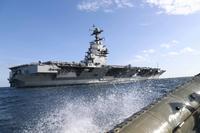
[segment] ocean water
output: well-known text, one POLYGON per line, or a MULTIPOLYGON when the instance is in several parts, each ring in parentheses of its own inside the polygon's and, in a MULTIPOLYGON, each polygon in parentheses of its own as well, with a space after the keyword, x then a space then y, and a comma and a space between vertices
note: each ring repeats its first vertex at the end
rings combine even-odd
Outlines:
POLYGON ((169 91, 180 85, 191 78, 174 78, 172 79, 166 79, 150 80, 140 81, 123 84, 85 85, 58 87, 36 88, 28 88, 18 89, 6 87, 0 89, 0 133, 102 133, 109 130, 115 125, 119 123, 129 116, 135 113, 152 102, 161 97, 169 91))

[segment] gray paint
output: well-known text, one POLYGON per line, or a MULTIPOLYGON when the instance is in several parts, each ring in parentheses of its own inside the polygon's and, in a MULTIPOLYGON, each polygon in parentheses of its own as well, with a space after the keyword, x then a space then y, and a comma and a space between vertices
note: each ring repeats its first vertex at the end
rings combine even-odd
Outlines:
POLYGON ((197 75, 190 81, 186 83, 181 86, 177 87, 174 91, 169 93, 168 95, 146 107, 139 112, 126 119, 121 123, 117 125, 111 130, 106 133, 198 133, 200 132, 199 128, 200 106, 200 75, 197 75))

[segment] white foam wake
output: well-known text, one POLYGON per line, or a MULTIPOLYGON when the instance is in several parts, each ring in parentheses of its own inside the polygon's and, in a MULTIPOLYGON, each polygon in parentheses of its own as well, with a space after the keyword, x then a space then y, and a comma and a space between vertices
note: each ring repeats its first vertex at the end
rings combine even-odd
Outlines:
POLYGON ((129 116, 138 111, 143 107, 151 102, 149 99, 152 97, 151 95, 147 96, 146 93, 152 93, 152 91, 144 92, 146 91, 138 89, 125 89, 121 92, 117 91, 113 91, 112 93, 104 94, 99 93, 97 96, 92 98, 93 99, 88 99, 88 97, 82 96, 75 99, 65 98, 65 101, 63 105, 54 109, 48 111, 39 119, 35 125, 29 126, 22 132, 27 133, 100 133, 104 132, 108 130, 129 116))

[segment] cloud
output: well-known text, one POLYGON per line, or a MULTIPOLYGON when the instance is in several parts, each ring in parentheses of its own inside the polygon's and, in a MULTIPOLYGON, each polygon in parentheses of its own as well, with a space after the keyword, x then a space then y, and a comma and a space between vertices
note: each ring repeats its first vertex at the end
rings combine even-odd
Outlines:
POLYGON ((143 53, 147 54, 151 54, 155 53, 155 50, 153 49, 149 49, 147 50, 143 50, 143 53))
POLYGON ((160 47, 168 49, 175 46, 175 45, 179 43, 180 42, 176 40, 172 40, 171 42, 161 44, 160 47))
POLYGON ((149 60, 150 55, 154 54, 156 51, 155 49, 149 49, 141 51, 141 53, 140 54, 135 56, 133 60, 133 62, 148 62, 149 60))
MULTIPOLYGON (((162 51, 165 52, 161 55, 164 56, 176 56, 186 54, 199 54, 198 50, 196 50, 188 46, 180 48, 178 50, 177 46, 176 48, 177 44, 181 43, 177 40, 173 40, 167 43, 163 43, 159 46, 162 48, 164 48, 168 50, 166 51, 162 51), (166 52, 168 53, 165 53, 166 52)), ((179 47, 181 46, 180 44, 179 47)))
POLYGON ((164 48, 168 48, 167 49, 171 47, 171 45, 169 44, 161 44, 160 46, 164 48))
POLYGON ((195 50, 189 47, 184 47, 186 48, 181 49, 180 53, 190 53, 197 52, 195 50))
POLYGON ((180 42, 176 40, 172 40, 173 45, 174 44, 178 44, 180 42))
POLYGON ((168 54, 173 56, 174 55, 179 55, 181 53, 177 52, 172 51, 174 52, 169 52, 168 54))
POLYGON ((198 51, 190 47, 186 47, 184 48, 183 48, 178 51, 169 52, 168 55, 173 56, 181 55, 186 54, 194 54, 198 55, 200 53, 198 51))
POLYGON ((128 8, 133 7, 133 0, 84 0, 78 4, 77 7, 79 10, 83 11, 94 12, 98 10, 103 10, 105 12, 111 12, 114 10, 112 9, 124 8, 128 8))
MULTIPOLYGON (((186 15, 195 13, 200 11, 200 0, 143 0, 139 6, 146 4, 150 5, 152 7, 157 7, 160 9, 157 13, 157 14, 161 14, 165 13, 171 15, 186 15)), ((82 11, 94 12, 100 10, 106 12, 113 12, 113 10, 121 8, 129 8, 134 7, 134 4, 132 3, 137 2, 134 0, 82 0, 82 1, 78 3, 77 8, 82 11)))
POLYGON ((158 7, 158 8, 162 10, 158 11, 158 14, 165 13, 172 15, 186 15, 195 13, 200 11, 200 0, 146 0, 146 3, 150 4, 150 5, 158 7))
POLYGON ((147 61, 146 57, 141 55, 136 55, 133 61, 136 62, 143 62, 147 61))
POLYGON ((188 46, 186 47, 179 48, 179 49, 174 46, 180 42, 176 40, 173 40, 168 43, 164 43, 159 46, 161 47, 159 48, 158 46, 157 49, 155 49, 153 48, 140 51, 140 53, 136 55, 135 55, 133 59, 128 61, 130 63, 128 64, 139 63, 150 63, 153 59, 153 61, 157 59, 158 58, 162 58, 162 57, 166 58, 167 57, 171 57, 175 58, 175 56, 179 56, 179 57, 183 55, 189 55, 193 56, 196 55, 200 55, 200 53, 199 51, 188 46), (160 48, 162 48, 166 48, 168 50, 161 50, 160 48), (174 47, 173 49, 171 48, 174 47))

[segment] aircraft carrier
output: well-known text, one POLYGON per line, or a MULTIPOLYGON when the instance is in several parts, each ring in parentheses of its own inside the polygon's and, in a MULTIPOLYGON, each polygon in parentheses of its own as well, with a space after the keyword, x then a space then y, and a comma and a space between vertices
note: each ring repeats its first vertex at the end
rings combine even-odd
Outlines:
POLYGON ((130 65, 125 66, 115 65, 106 65, 107 60, 108 50, 103 42, 103 38, 100 37, 100 34, 104 31, 94 26, 93 27, 91 36, 95 37, 94 41, 90 42, 90 46, 86 54, 84 59, 78 63, 72 62, 58 62, 52 61, 42 62, 40 61, 36 63, 27 64, 11 67, 10 70, 9 82, 11 87, 39 87, 54 86, 73 85, 82 84, 103 83, 128 82, 136 80, 147 79, 157 78, 166 71, 159 68, 139 67, 133 67, 130 65))

